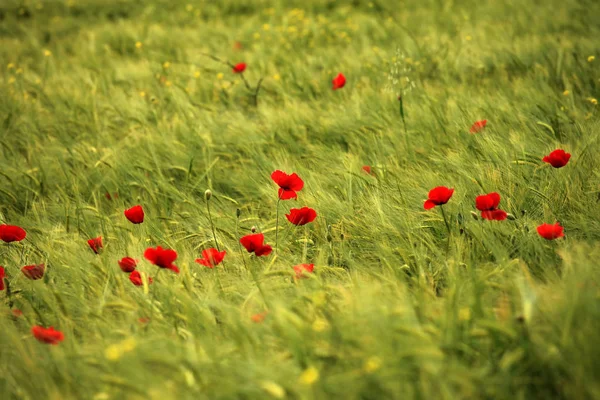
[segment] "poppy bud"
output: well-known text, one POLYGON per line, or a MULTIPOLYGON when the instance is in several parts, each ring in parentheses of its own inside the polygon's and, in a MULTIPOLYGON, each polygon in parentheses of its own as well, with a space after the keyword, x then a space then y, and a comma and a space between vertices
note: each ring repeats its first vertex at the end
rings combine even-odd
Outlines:
POLYGON ((516 217, 513 215, 509 213, 507 213, 507 219, 512 220, 516 220, 516 217))
POLYGON ((256 232, 256 227, 254 226, 251 227, 251 232, 254 233, 256 232))
POLYGON ((241 211, 238 207, 236 210, 236 217, 239 218, 241 214, 241 211))
POLYGON ((472 211, 471 212, 471 216, 476 220, 480 219, 478 218, 478 214, 476 212, 472 211))
POLYGON ((211 199, 212 195, 211 189, 210 191, 208 188, 205 192, 205 198, 208 202, 211 199))

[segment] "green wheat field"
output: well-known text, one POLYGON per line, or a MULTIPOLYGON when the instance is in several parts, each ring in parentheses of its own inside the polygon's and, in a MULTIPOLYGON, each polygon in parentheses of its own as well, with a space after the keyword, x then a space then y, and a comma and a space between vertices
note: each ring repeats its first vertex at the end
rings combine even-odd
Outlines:
POLYGON ((1 0, 0 5, 0 224, 23 228, 26 238, 12 241, 1 233, 0 264, 5 269, 0 299, 0 398, 5 399, 140 399, 600 399, 600 33, 600 2, 593 0, 518 0, 1 0), (305 184, 295 199, 278 200, 278 185, 270 176, 276 170, 297 174, 305 184), (475 197, 495 192, 502 197, 493 209, 506 211, 505 220, 484 220, 475 197), (158 246, 176 251, 179 274, 165 269, 148 252, 158 246), (249 253, 239 240, 255 230, 273 250, 270 254, 249 253), (446 204, 424 209, 430 190, 441 185, 455 190, 446 204), (307 206, 318 214, 312 222, 298 226, 289 222, 290 209, 307 206), (210 269, 195 260, 211 247, 226 252, 222 262, 210 269), (558 148, 572 155, 567 164, 557 169, 542 159, 558 148), (541 225, 559 223, 565 235, 552 240, 537 231, 541 225), (138 282, 118 265, 125 256, 137 260, 138 282), (137 204, 144 208, 144 221, 134 225, 123 213, 137 204), (332 80, 342 73, 346 84, 334 90, 332 80), (43 264, 36 277, 22 267, 43 264), (102 237, 94 252, 87 240, 102 237))

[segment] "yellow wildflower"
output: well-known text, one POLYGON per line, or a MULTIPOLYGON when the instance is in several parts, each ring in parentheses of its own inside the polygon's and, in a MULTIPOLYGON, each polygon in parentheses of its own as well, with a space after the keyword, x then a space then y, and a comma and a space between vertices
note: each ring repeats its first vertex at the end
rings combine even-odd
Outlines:
POLYGON ((15 64, 14 63, 10 63, 7 65, 7 69, 13 69, 15 68, 15 64))
POLYGON ((43 54, 44 54, 45 57, 48 57, 52 55, 52 52, 49 50, 44 50, 43 54))
POLYGON ((587 61, 591 63, 592 62, 595 60, 595 56, 592 55, 588 57, 587 60, 587 61))
POLYGON ((565 90, 563 93, 564 96, 567 96, 571 93, 570 92, 569 90, 565 90))
POLYGON ((217 79, 221 80, 222 78, 223 80, 224 74, 222 73, 218 73, 217 75, 217 79))
POLYGON ((143 45, 142 42, 138 41, 135 43, 135 47, 138 49, 142 48, 143 45))
POLYGON ((264 24, 263 23, 262 29, 265 31, 269 31, 270 29, 270 24, 266 24, 268 23, 264 24))
POLYGON ((472 40, 472 36, 470 35, 468 35, 464 38, 468 41, 471 41, 472 40))
POLYGON ((586 99, 591 103, 591 104, 596 105, 598 104, 598 100, 594 98, 590 97, 586 99))
POLYGON ((274 382, 270 381, 263 381, 260 385, 263 390, 273 397, 277 399, 281 399, 285 398, 286 393, 284 388, 278 384, 274 382))
POLYGON ((282 78, 281 77, 279 74, 275 74, 274 76, 273 74, 273 79, 277 81, 278 81, 282 78))
POLYGON ((140 91, 139 93, 140 97, 144 97, 146 96, 146 92, 144 91, 140 91))
POLYGON ((195 78, 199 78, 201 74, 200 71, 196 71, 195 70, 194 75, 195 78))
POLYGON ((165 69, 169 69, 171 64, 169 64, 171 63, 167 61, 163 63, 163 68, 165 69))
POLYGON ((315 383, 319 378, 319 371, 314 367, 309 367, 301 374, 299 379, 300 383, 304 384, 305 385, 311 385, 315 383))
POLYGON ((364 364, 363 369, 366 373, 372 373, 376 371, 381 367, 382 363, 382 362, 381 358, 374 356, 369 358, 368 358, 364 364))

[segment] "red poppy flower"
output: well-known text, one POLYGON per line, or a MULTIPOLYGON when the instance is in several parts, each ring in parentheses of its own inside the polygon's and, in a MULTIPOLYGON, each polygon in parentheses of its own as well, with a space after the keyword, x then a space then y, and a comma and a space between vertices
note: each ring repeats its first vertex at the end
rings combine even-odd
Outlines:
POLYGON ((487 120, 479 120, 481 121, 476 121, 471 127, 469 132, 472 133, 477 133, 484 129, 485 128, 487 124, 487 120))
POLYGON ((498 208, 500 201, 500 196, 497 192, 493 192, 486 195, 481 195, 476 197, 476 208, 481 211, 482 218, 489 220, 504 220, 507 218, 507 214, 504 210, 499 210, 498 208))
POLYGON ((23 240, 26 236, 26 231, 18 226, 6 225, 0 225, 0 239, 5 242, 10 243, 10 242, 19 241, 23 240))
POLYGON ((424 209, 428 210, 433 208, 436 206, 446 204, 452 196, 454 192, 454 188, 449 188, 442 186, 431 189, 428 195, 428 200, 425 201, 424 205, 424 209))
POLYGON ((137 205, 124 211, 124 214, 128 220, 134 224, 139 224, 143 222, 144 220, 144 211, 141 205, 137 205))
POLYGON ((251 316, 251 320, 255 323, 260 323, 264 321, 265 320, 268 313, 268 311, 263 311, 265 312, 255 314, 251 316))
POLYGON ((304 183, 300 177, 295 173, 289 174, 279 170, 275 170, 271 175, 272 180, 280 187, 279 192, 279 199, 284 200, 293 199, 297 199, 297 191, 303 190, 304 183))
POLYGON ((215 266, 221 263, 226 255, 225 251, 220 252, 214 248, 210 248, 202 251, 202 258, 195 259, 195 262, 205 266, 212 269, 215 266))
POLYGON ((144 253, 144 257, 151 263, 161 268, 169 269, 175 272, 175 273, 179 273, 179 268, 172 263, 177 259, 177 254, 175 250, 169 249, 163 249, 160 245, 155 248, 147 248, 144 253))
POLYGON ((540 236, 547 240, 553 240, 564 236, 563 228, 558 222, 554 224, 543 224, 537 227, 537 231, 540 236))
POLYGON ((5 276, 5 271, 4 267, 0 266, 0 291, 4 290, 5 288, 5 284, 4 280, 6 275, 5 276))
POLYGON ((296 275, 295 274, 295 279, 306 278, 305 272, 306 273, 313 273, 314 269, 314 264, 301 264, 293 267, 294 270, 296 275))
POLYGON ((39 326, 33 326, 31 331, 33 335, 38 341, 52 345, 56 345, 64 340, 64 334, 61 332, 56 330, 52 327, 46 328, 39 326))
POLYGON ((93 238, 88 240, 87 242, 89 246, 94 252, 94 253, 99 254, 101 248, 102 249, 103 247, 102 238, 100 235, 99 237, 93 238))
MULTIPOLYGON (((137 286, 142 286, 143 282, 142 277, 139 271, 134 271, 130 273, 129 278, 132 283, 137 286)), ((150 277, 148 277, 148 284, 151 284, 154 280, 150 277)))
POLYGON ((31 265, 25 266, 21 268, 22 273, 28 278, 32 280, 38 280, 42 278, 43 278, 45 271, 45 264, 41 263, 43 264, 31 265))
POLYGON ((264 236, 261 232, 260 233, 247 235, 241 238, 240 242, 249 253, 253 253, 254 252, 256 256, 266 256, 270 254, 272 250, 271 246, 267 244, 264 244, 264 236))
POLYGON ((247 64, 245 63, 237 63, 233 68, 233 72, 236 73, 240 73, 244 72, 247 66, 247 64))
POLYGON ((304 225, 313 221, 314 221, 317 216, 317 214, 315 210, 311 208, 307 207, 303 207, 299 209, 295 208, 290 209, 290 214, 286 214, 286 218, 293 224, 299 226, 304 225))
POLYGON ((571 155, 570 153, 566 153, 563 149, 558 149, 553 151, 547 156, 543 157, 543 162, 549 163, 555 168, 560 168, 565 166, 569 162, 571 155))
POLYGON ((118 263, 120 267, 123 272, 130 273, 134 271, 137 265, 138 262, 139 261, 130 257, 125 257, 118 261, 118 263))
POLYGON ((366 165, 362 167, 362 170, 366 173, 370 175, 372 174, 372 170, 371 166, 366 166, 366 165))
POLYGON ((340 89, 344 87, 346 83, 346 79, 344 75, 341 73, 339 73, 332 81, 332 89, 335 90, 340 89))

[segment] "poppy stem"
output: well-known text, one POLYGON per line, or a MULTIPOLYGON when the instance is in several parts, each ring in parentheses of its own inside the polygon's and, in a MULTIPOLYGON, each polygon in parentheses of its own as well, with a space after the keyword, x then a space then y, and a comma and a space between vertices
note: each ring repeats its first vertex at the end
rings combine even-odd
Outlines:
MULTIPOLYGON (((247 270, 248 268, 246 263, 242 246, 239 240, 238 241, 238 246, 245 269, 247 270)), ((236 224, 236 228, 235 226, 236 232, 236 237, 240 238, 239 233, 239 212, 237 213, 236 224)))
MULTIPOLYGON (((152 291, 152 295, 150 304, 151 306, 150 320, 149 321, 147 325, 146 323, 146 330, 152 321, 153 323, 154 309, 154 304, 156 297, 156 286, 152 291)), ((158 276, 160 275, 161 269, 160 267, 154 278, 157 284, 158 282, 158 276)), ((150 283, 148 278, 148 284, 150 283)))
POLYGON ((451 232, 451 230, 447 219, 446 216, 443 205, 440 205, 440 207, 445 224, 446 227, 448 232, 448 248, 449 248, 451 232))
POLYGON ((277 255, 278 251, 278 239, 279 221, 279 206, 281 199, 282 198, 278 198, 278 201, 276 207, 276 234, 275 251, 275 255, 277 255))
POLYGON ((210 200, 208 199, 206 199, 207 211, 212 231, 213 237, 215 243, 215 247, 216 247, 219 252, 220 250, 219 245, 216 236, 215 228, 214 226, 211 214, 210 205, 210 200))
POLYGON ((308 225, 305 225, 305 229, 303 253, 302 262, 305 263, 306 263, 308 247, 308 225))

